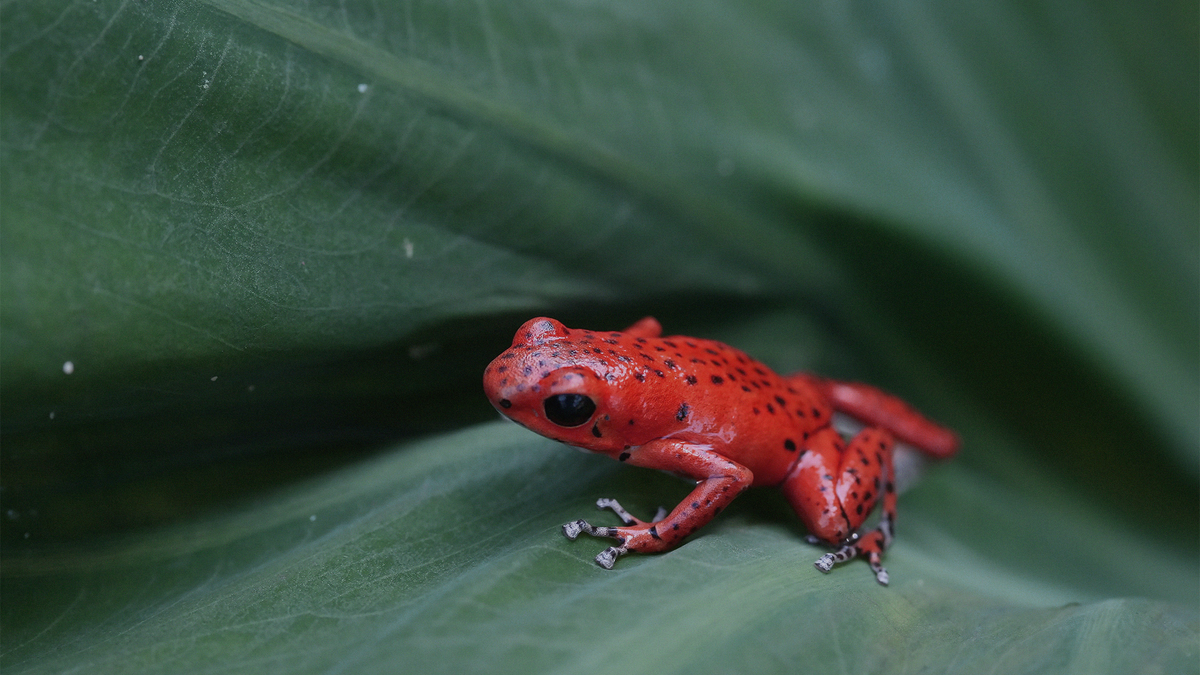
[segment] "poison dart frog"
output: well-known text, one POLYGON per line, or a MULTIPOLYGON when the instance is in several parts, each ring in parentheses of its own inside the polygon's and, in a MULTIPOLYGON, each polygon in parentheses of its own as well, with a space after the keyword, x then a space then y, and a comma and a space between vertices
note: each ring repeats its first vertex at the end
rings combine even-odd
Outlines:
POLYGON ((511 346, 487 366, 483 379, 486 396, 501 414, 543 436, 635 466, 662 470, 697 482, 690 495, 668 513, 661 511, 651 521, 638 520, 612 499, 599 499, 596 507, 613 511, 625 525, 616 527, 595 526, 582 519, 563 525, 563 533, 572 541, 582 534, 616 539, 617 544, 596 555, 596 563, 610 570, 618 558, 630 552, 651 553, 670 550, 721 512, 739 493, 752 486, 778 486, 810 534, 807 540, 834 548, 814 562, 819 571, 829 572, 835 564, 864 556, 880 584, 889 584, 881 556, 893 539, 896 502, 893 467, 893 443, 902 440, 934 458, 948 458, 958 450, 957 434, 932 422, 899 399, 869 385, 836 381, 803 372, 783 377, 741 351, 716 341, 679 336, 663 337, 660 322, 647 316, 621 333, 571 329, 551 318, 530 319, 517 332, 511 346), (846 441, 831 423, 835 410, 866 425, 846 441), (883 505, 878 527, 860 536, 857 530, 880 500, 883 505))

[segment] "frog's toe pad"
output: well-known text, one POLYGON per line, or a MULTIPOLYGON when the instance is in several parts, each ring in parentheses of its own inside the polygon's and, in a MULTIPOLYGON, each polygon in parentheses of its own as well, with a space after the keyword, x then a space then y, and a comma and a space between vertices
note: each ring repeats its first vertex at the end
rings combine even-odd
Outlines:
POLYGON ((578 520, 576 521, 568 522, 562 526, 563 534, 570 540, 576 540, 579 535, 587 529, 591 528, 590 524, 583 520, 578 520))

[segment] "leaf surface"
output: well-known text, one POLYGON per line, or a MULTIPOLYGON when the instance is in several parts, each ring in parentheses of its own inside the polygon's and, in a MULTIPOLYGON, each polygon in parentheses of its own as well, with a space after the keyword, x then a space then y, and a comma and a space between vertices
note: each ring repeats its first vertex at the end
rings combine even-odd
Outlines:
POLYGON ((641 3, 10 0, 0 5, 0 512, 0 661, 7 672, 288 672, 471 671, 792 672, 1197 672, 1200 625, 1200 264, 1196 5, 1020 4, 641 3), (898 542, 886 557, 893 586, 879 589, 860 561, 821 576, 810 564, 818 555, 778 494, 755 490, 673 553, 624 559, 609 573, 590 562, 606 542, 562 539, 560 523, 593 515, 594 499, 607 495, 646 515, 686 493, 676 480, 570 452, 494 418, 479 390, 479 375, 523 320, 541 313, 587 328, 618 328, 653 313, 673 332, 724 339, 783 371, 806 369, 887 386, 962 433, 965 449, 901 497, 898 542))

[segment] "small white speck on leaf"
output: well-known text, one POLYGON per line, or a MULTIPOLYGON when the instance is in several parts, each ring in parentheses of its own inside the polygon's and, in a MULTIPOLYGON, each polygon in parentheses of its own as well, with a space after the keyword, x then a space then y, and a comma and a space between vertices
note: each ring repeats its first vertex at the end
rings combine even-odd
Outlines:
POLYGON ((878 44, 869 44, 860 50, 857 57, 858 66, 868 79, 877 84, 885 82, 888 78, 892 69, 891 56, 883 46, 878 44))
POLYGON ((210 379, 210 381, 217 381, 218 377, 219 376, 212 376, 210 379))
POLYGON ((50 411, 49 415, 49 419, 53 420, 55 417, 55 411, 50 411))
POLYGON ((255 385, 248 385, 247 390, 249 392, 254 392, 255 390, 255 385))
POLYGON ((310 522, 315 522, 315 521, 317 518, 318 517, 314 514, 309 517, 310 522))
POLYGON ((137 58, 139 62, 144 60, 144 55, 139 54, 137 58))
POLYGON ((6 511, 6 515, 9 520, 15 521, 19 519, 19 514, 15 509, 10 509, 6 511))
POLYGON ((360 83, 357 87, 357 91, 361 94, 365 94, 369 88, 368 84, 364 83, 360 83))
POLYGON ((411 259, 414 253, 414 244, 408 238, 404 238, 402 242, 406 258, 411 259))
POLYGON ((72 361, 67 361, 63 363, 62 369, 64 374, 71 375, 74 371, 75 367, 72 361))

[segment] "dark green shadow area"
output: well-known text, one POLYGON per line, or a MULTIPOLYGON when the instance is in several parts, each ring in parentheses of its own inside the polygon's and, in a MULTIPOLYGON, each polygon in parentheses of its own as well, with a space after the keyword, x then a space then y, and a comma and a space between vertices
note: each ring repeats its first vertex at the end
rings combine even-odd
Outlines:
MULTIPOLYGON (((1170 431, 1156 424, 1143 403, 1117 382, 1113 373, 1072 346, 1050 321, 1005 289, 957 261, 935 254, 899 229, 831 213, 813 230, 831 255, 861 272, 861 304, 897 331, 894 348, 848 328, 841 334, 854 342, 855 351, 917 361, 947 375, 952 387, 966 393, 975 408, 986 409, 994 422, 1009 430, 1023 448, 1017 455, 992 455, 967 448, 961 460, 980 470, 1018 482, 1027 465, 1058 476, 1097 503, 1109 517, 1117 518, 1200 560, 1200 496, 1195 487, 1195 476, 1186 470, 1165 470, 1179 455, 1170 431)), ((895 364, 877 358, 871 366, 885 373, 900 370, 895 364)), ((941 409, 961 408, 950 399, 935 401, 941 409)))

